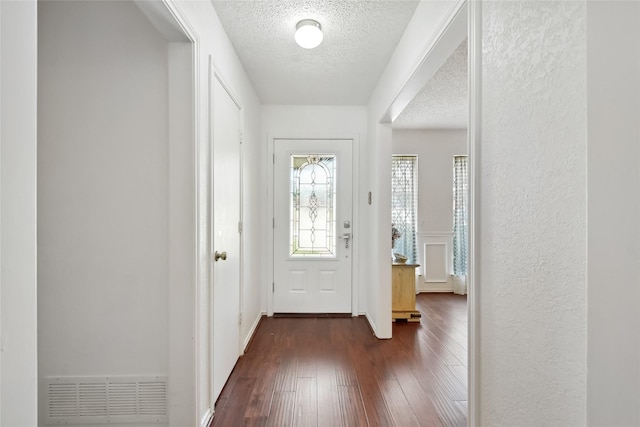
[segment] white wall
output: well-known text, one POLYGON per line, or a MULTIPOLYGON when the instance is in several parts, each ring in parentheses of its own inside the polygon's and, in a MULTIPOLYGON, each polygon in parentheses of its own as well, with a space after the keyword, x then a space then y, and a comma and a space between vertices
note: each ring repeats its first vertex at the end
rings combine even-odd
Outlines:
MULTIPOLYGON (((269 138, 287 137, 300 138, 334 137, 345 138, 358 138, 361 152, 357 152, 354 144, 354 162, 361 164, 366 161, 368 155, 366 149, 366 108, 362 106, 303 106, 263 105, 261 123, 265 163, 264 175, 262 187, 263 194, 268 194, 268 163, 270 159, 266 154, 269 138)), ((354 243, 358 247, 360 268, 357 273, 359 292, 358 308, 360 313, 367 312, 366 296, 369 291, 367 279, 363 278, 370 264, 367 258, 367 251, 362 242, 363 231, 367 227, 362 223, 368 220, 362 212, 366 203, 366 192, 367 184, 362 182, 362 174, 358 175, 354 169, 354 180, 360 180, 360 194, 354 194, 354 213, 357 205, 360 211, 359 218, 353 218, 354 226, 359 230, 360 238, 355 238, 354 243)), ((272 252, 267 243, 270 226, 270 219, 267 214, 262 220, 263 234, 263 253, 272 252)), ((261 293, 263 311, 266 311, 268 294, 271 288, 269 279, 265 284, 261 293)), ((269 270, 264 259, 264 277, 269 277, 269 270)), ((265 206, 269 206, 265 196, 264 200, 265 206)))
POLYGON ((587 421, 589 426, 640 426, 640 228, 638 221, 640 217, 640 79, 640 2, 587 2, 587 55, 588 136, 588 332, 587 421))
MULTIPOLYGON (((73 375, 151 375, 168 373, 169 318, 168 307, 169 136, 168 131, 168 44, 135 5, 129 2, 40 2, 39 7, 39 121, 38 157, 39 351, 40 377, 73 375)), ((46 409, 41 406, 40 420, 42 424, 46 409)))
POLYGON ((392 130, 390 124, 379 124, 376 120, 372 120, 372 111, 369 107, 368 116, 368 134, 367 149, 369 154, 368 161, 362 162, 367 165, 367 169, 361 172, 366 173, 368 185, 364 187, 362 191, 370 191, 372 195, 372 202, 363 212, 368 219, 369 230, 364 235, 362 247, 370 249, 366 255, 368 268, 366 278, 369 291, 366 296, 367 312, 367 318, 377 338, 384 339, 391 338, 392 333, 391 304, 391 261, 390 256, 391 250, 390 231, 391 219, 391 184, 392 130))
POLYGON ((480 167, 479 197, 480 231, 478 294, 480 347, 477 352, 480 363, 480 424, 484 426, 584 426, 586 422, 586 326, 586 200, 587 196, 586 143, 586 6, 584 2, 533 2, 485 2, 482 6, 482 137, 479 149, 480 167))
POLYGON ((261 133, 266 145, 268 135, 272 137, 303 135, 331 136, 342 135, 358 136, 364 140, 366 136, 366 106, 330 106, 288 105, 263 105, 261 111, 261 133))
POLYGON ((417 270, 421 276, 417 284, 417 291, 453 291, 447 275, 451 274, 453 225, 453 156, 467 154, 467 131, 463 129, 427 129, 423 130, 393 130, 393 154, 418 155, 418 180, 417 263, 422 264, 417 270), (424 244, 433 244, 432 249, 446 247, 446 266, 440 266, 442 259, 438 257, 424 259, 424 244), (446 268, 443 282, 425 282, 425 268, 431 264, 439 270, 446 268))
POLYGON ((35 1, 1 1, 0 6, 0 268, 0 425, 9 427, 30 427, 37 424, 37 394, 36 245, 36 134, 37 10, 35 1))
POLYGON ((194 305, 196 300, 195 277, 196 242, 195 211, 195 151, 193 121, 193 75, 192 44, 187 42, 169 43, 168 57, 169 101, 169 197, 168 230, 169 246, 168 250, 169 304, 169 347, 168 351, 169 365, 169 424, 173 426, 190 425, 194 424, 195 404, 195 328, 194 305))
POLYGON ((264 160, 264 139, 260 132, 260 106, 251 86, 245 83, 245 90, 244 119, 242 152, 243 192, 242 196, 243 212, 243 233, 242 302, 241 310, 243 321, 241 328, 241 338, 244 346, 247 345, 264 310, 261 303, 267 280, 263 272, 262 264, 265 258, 262 251, 262 242, 264 214, 267 206, 264 200, 263 180, 264 160))

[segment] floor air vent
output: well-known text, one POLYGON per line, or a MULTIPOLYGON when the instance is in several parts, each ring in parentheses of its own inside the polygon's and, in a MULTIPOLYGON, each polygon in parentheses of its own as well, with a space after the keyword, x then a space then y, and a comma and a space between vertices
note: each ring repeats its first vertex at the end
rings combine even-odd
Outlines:
POLYGON ((114 376, 112 377, 49 377, 45 379, 47 410, 47 424, 93 424, 125 422, 130 423, 162 423, 167 422, 167 401, 168 389, 166 376, 137 377, 125 376, 114 376))

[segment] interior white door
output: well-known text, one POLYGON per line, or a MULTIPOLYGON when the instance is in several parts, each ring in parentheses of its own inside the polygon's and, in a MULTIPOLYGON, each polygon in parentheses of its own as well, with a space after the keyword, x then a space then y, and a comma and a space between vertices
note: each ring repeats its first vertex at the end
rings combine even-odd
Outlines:
POLYGON ((213 376, 212 406, 215 403, 239 356, 240 348, 240 327, 239 323, 240 303, 240 237, 239 232, 240 210, 240 110, 238 106, 218 79, 214 76, 212 83, 213 186, 213 217, 212 238, 214 258, 213 263, 213 376))
POLYGON ((274 258, 273 311, 277 313, 349 313, 352 309, 352 140, 301 140, 275 139, 274 144, 274 258))

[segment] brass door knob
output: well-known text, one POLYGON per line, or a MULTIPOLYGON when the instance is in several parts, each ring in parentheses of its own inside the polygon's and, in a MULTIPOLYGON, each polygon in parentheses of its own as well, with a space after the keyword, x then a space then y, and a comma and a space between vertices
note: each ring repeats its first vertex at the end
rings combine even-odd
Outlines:
POLYGON ((215 251, 214 258, 215 261, 217 261, 220 259, 224 260, 223 261, 227 259, 227 253, 225 252, 221 252, 215 251))

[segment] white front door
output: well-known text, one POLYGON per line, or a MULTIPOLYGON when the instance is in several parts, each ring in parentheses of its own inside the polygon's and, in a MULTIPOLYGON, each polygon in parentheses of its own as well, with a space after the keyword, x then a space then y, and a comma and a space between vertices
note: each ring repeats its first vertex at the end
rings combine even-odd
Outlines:
POLYGON ((277 313, 349 313, 352 309, 352 140, 306 140, 274 139, 274 258, 273 311, 277 313))
POLYGON ((213 379, 212 405, 216 401, 238 359, 240 351, 240 327, 239 323, 240 303, 240 237, 239 232, 240 210, 240 109, 220 82, 217 77, 212 77, 212 89, 213 186, 213 218, 212 237, 214 258, 213 265, 213 379))

